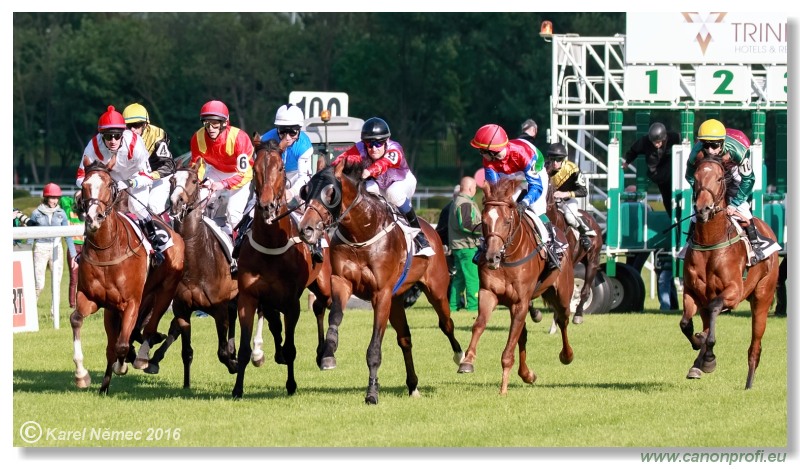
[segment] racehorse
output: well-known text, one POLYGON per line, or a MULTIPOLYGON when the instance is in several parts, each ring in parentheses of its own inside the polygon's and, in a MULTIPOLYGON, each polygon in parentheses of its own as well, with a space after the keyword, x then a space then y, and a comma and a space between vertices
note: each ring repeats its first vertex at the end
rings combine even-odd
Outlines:
POLYGON ((197 310, 202 310, 214 318, 217 332, 218 344, 217 354, 219 359, 228 369, 231 374, 237 372, 236 349, 234 341, 238 287, 237 280, 231 276, 229 263, 220 242, 202 219, 207 200, 199 200, 200 186, 196 167, 178 168, 170 181, 170 205, 169 212, 175 224, 176 229, 184 239, 186 254, 183 276, 176 290, 172 308, 174 314, 165 343, 153 354, 146 372, 158 373, 160 363, 169 347, 180 336, 182 340, 182 356, 184 371, 184 388, 190 388, 190 370, 193 357, 193 349, 191 345, 191 314, 197 310))
MULTIPOLYGON (((76 308, 69 318, 73 330, 74 360, 76 365, 75 382, 80 389, 90 386, 91 378, 83 363, 81 332, 84 319, 103 306, 107 345, 106 350, 107 366, 100 390, 101 395, 108 392, 112 370, 119 375, 127 374, 126 358, 131 350, 131 337, 138 323, 144 324, 143 349, 147 350, 147 345, 157 332, 157 325, 169 305, 183 270, 184 254, 183 239, 172 232, 173 246, 164 252, 165 260, 148 274, 148 258, 144 243, 131 224, 117 209, 116 205, 120 199, 116 185, 110 174, 117 161, 115 155, 105 164, 99 161, 92 163, 85 159, 86 176, 81 187, 81 203, 85 218, 85 242, 79 266, 76 308)), ((146 360, 137 359, 138 364, 146 366, 146 360)))
MULTIPOLYGON (((695 350, 699 350, 698 355, 687 375, 687 379, 698 379, 705 373, 713 372, 716 367, 716 358, 713 351, 716 341, 716 323, 718 315, 724 310, 731 310, 746 298, 750 302, 752 323, 750 346, 748 352, 748 371, 745 389, 752 388, 755 372, 760 360, 762 338, 766 325, 768 312, 775 294, 778 274, 778 256, 777 251, 751 267, 746 266, 748 255, 746 247, 731 219, 725 213, 727 209, 725 172, 720 159, 707 157, 699 159, 695 170, 694 205, 696 220, 693 239, 690 240, 684 262, 684 312, 679 326, 695 350), (699 309, 704 329, 696 335, 693 330, 693 317, 699 309)), ((775 236, 769 225, 754 217, 751 221, 760 233, 774 240, 775 236)))
POLYGON ((580 299, 574 312, 572 322, 577 325, 583 322, 583 311, 592 289, 599 267, 603 241, 602 242, 601 229, 594 218, 586 211, 580 210, 574 215, 582 217, 585 222, 598 235, 588 238, 591 242, 588 250, 583 248, 575 231, 567 224, 565 216, 557 207, 557 202, 553 196, 556 189, 554 184, 549 184, 546 215, 556 227, 565 233, 570 249, 571 258, 573 266, 579 263, 583 264, 585 273, 583 286, 580 291, 580 299))
MULTIPOLYGON (((274 139, 263 143, 259 135, 254 135, 255 155, 252 183, 257 199, 252 230, 242 246, 238 264, 238 316, 241 332, 236 383, 232 391, 233 398, 241 398, 243 394, 244 376, 249 357, 255 363, 263 358, 260 341, 256 341, 253 348, 250 343, 253 332, 254 315, 258 306, 266 314, 278 318, 281 311, 285 316, 285 340, 282 346, 277 343, 288 369, 286 388, 289 395, 293 395, 298 387, 294 377, 294 362, 296 357, 295 330, 300 314, 300 297, 306 287, 314 294, 313 310, 316 317, 318 330, 317 365, 320 365, 323 340, 323 321, 325 309, 330 301, 330 284, 331 266, 327 255, 322 263, 312 262, 310 247, 300 240, 296 224, 289 215, 292 210, 284 200, 286 193, 286 175, 280 149, 274 139)), ((262 323, 260 319, 257 333, 259 337, 262 323)))
MULTIPOLYGON (((406 383, 410 397, 419 397, 418 381, 413 362, 411 336, 404 304, 404 293, 417 282, 437 313, 439 329, 447 336, 454 353, 454 362, 459 363, 464 354, 454 334, 454 325, 450 315, 448 292, 449 273, 441 243, 430 243, 435 253, 432 257, 413 256, 407 251, 410 240, 398 224, 398 216, 384 200, 366 191, 363 183, 355 178, 363 172, 360 164, 348 166, 343 162, 333 167, 328 167, 312 176, 303 197, 308 206, 299 224, 301 236, 306 243, 314 243, 328 229, 336 229, 329 251, 333 270, 331 281, 332 293, 328 331, 323 354, 323 367, 328 369, 336 367, 334 354, 338 345, 338 329, 343 318, 344 307, 352 294, 366 301, 371 301, 374 312, 372 336, 367 351, 369 379, 365 400, 366 404, 377 404, 379 395, 378 370, 381 364, 381 343, 389 320, 397 335, 397 342, 403 353, 406 371, 406 383)), ((420 218, 420 224, 428 239, 437 239, 438 235, 428 223, 420 218)))
POLYGON ((501 358, 503 371, 500 392, 501 396, 507 394, 510 371, 514 364, 514 346, 519 345, 519 375, 525 383, 532 384, 537 378, 536 374, 527 367, 526 356, 527 330, 525 323, 529 304, 533 298, 540 296, 555 310, 556 321, 561 331, 562 347, 559 357, 562 364, 570 364, 573 359, 573 350, 569 344, 567 330, 574 283, 572 264, 566 256, 560 261, 560 269, 546 271, 545 249, 534 230, 533 221, 519 211, 513 197, 517 182, 509 177, 494 184, 484 183, 484 207, 482 213, 482 234, 487 248, 478 265, 480 287, 478 315, 472 329, 472 337, 464 359, 459 368, 459 373, 473 373, 478 342, 498 302, 510 309, 511 321, 507 343, 501 358))

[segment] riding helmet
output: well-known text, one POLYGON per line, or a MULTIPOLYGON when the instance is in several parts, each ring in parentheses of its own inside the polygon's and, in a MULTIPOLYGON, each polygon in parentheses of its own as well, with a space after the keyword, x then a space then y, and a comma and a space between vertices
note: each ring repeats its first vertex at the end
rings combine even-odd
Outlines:
POLYGON ((666 128, 662 123, 656 122, 651 125, 648 132, 648 137, 650 141, 654 143, 658 141, 665 141, 667 138, 667 132, 666 128))
POLYGON ((478 130, 469 144, 474 148, 481 150, 499 151, 503 149, 507 146, 509 140, 507 135, 503 128, 495 124, 487 124, 478 129, 478 130))
POLYGON ((149 123, 149 114, 143 105, 138 103, 134 103, 129 105, 124 109, 123 114, 124 119, 127 124, 132 124, 142 122, 149 123))
POLYGON ((361 132, 361 141, 371 141, 387 139, 391 136, 391 133, 388 125, 382 118, 374 117, 370 118, 363 124, 361 132))
POLYGON ((698 140, 724 140, 726 135, 726 130, 723 124, 719 121, 715 119, 710 119, 703 122, 698 129, 698 140))
POLYGON ((62 197, 62 190, 57 184, 53 183, 49 183, 43 187, 43 197, 62 197))
POLYGON ((568 156, 567 151, 563 144, 557 142, 552 144, 548 147, 547 154, 547 158, 553 160, 557 160, 559 161, 564 159, 568 156))
POLYGON ((125 120, 121 114, 115 110, 114 106, 108 106, 107 111, 100 116, 97 129, 101 133, 117 129, 120 130, 126 130, 125 120))
POLYGON ((216 100, 212 100, 203 105, 200 111, 200 116, 202 121, 209 120, 215 120, 225 122, 229 120, 229 112, 227 107, 223 102, 216 100))
POLYGON ((296 126, 301 127, 304 123, 304 115, 302 110, 296 105, 289 103, 281 106, 277 111, 275 116, 274 125, 282 127, 287 126, 296 126))

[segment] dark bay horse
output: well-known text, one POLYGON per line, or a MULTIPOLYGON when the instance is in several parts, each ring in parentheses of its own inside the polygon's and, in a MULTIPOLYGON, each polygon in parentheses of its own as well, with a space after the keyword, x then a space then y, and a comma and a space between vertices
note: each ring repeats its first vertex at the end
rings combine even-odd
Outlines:
POLYGON ((80 389, 90 386, 91 378, 83 363, 81 332, 84 319, 102 307, 104 311, 104 323, 107 336, 107 366, 100 390, 101 395, 108 392, 112 372, 121 375, 128 373, 126 359, 131 349, 131 339, 138 322, 144 325, 143 350, 157 331, 157 325, 169 305, 183 270, 184 246, 182 237, 172 232, 173 244, 164 254, 165 260, 148 274, 148 257, 142 240, 131 225, 117 209, 116 205, 120 197, 110 173, 116 163, 116 155, 108 163, 84 161, 86 175, 81 188, 81 203, 85 216, 85 242, 79 265, 76 310, 69 316, 73 331, 74 361, 76 365, 75 382, 80 389))
POLYGON ((170 215, 174 221, 176 229, 184 239, 186 256, 184 272, 176 290, 172 308, 174 314, 165 343, 153 354, 146 372, 158 373, 160 363, 169 347, 180 335, 184 373, 184 388, 190 388, 190 371, 193 358, 193 350, 191 342, 191 314, 198 309, 207 312, 215 321, 218 341, 217 356, 232 375, 237 369, 235 340, 236 300, 238 293, 237 279, 231 276, 230 265, 219 241, 202 219, 207 200, 199 200, 200 184, 196 167, 178 169, 170 180, 170 215))
MULTIPOLYGON (((288 369, 286 388, 290 396, 298 389, 294 376, 294 362, 296 357, 295 330, 300 314, 300 297, 307 287, 314 295, 313 310, 316 317, 318 330, 317 364, 320 364, 323 339, 323 321, 325 309, 330 301, 330 281, 331 269, 329 257, 325 256, 323 263, 312 263, 310 247, 300 240, 297 226, 288 214, 291 210, 284 201, 287 181, 280 149, 274 140, 261 142, 260 136, 256 134, 254 140, 256 154, 254 163, 252 183, 257 199, 252 230, 242 246, 238 264, 238 316, 241 332, 236 383, 232 391, 233 397, 239 398, 243 396, 244 376, 249 357, 254 361, 264 357, 258 342, 251 347, 255 312, 258 306, 268 317, 283 313, 285 321, 285 340, 280 349, 288 369)), ((262 323, 259 319, 259 335, 262 323)))
MULTIPOLYGON (((352 294, 371 303, 374 311, 373 330, 367 353, 369 380, 365 401, 369 404, 377 404, 379 395, 378 370, 381 364, 381 348, 388 321, 396 331, 398 344, 403 352, 406 371, 406 383, 410 396, 419 397, 418 380, 413 364, 411 335, 404 305, 404 293, 417 282, 437 313, 439 329, 447 336, 454 353, 454 362, 459 363, 463 353, 454 333, 454 325, 450 315, 448 294, 449 273, 441 243, 431 243, 436 255, 430 257, 411 256, 407 251, 407 242, 403 231, 398 225, 397 216, 385 201, 366 191, 363 184, 355 178, 363 171, 358 164, 346 169, 344 162, 334 167, 329 167, 315 174, 310 181, 304 198, 308 206, 300 223, 301 237, 308 243, 314 243, 329 228, 336 228, 329 250, 333 272, 331 280, 332 296, 328 331, 323 354, 323 367, 335 368, 335 352, 338 345, 338 329, 342 321, 344 307, 352 294)), ((428 239, 438 239, 435 230, 421 218, 419 223, 428 239)))
POLYGON ((598 234, 593 237, 589 237, 591 244, 588 250, 583 248, 575 231, 567 224, 565 216, 557 207, 558 202, 553 195, 556 190, 554 184, 549 184, 549 189, 547 195, 547 209, 546 214, 555 227, 559 228, 566 236, 573 266, 579 263, 583 264, 585 273, 583 286, 580 291, 580 297, 574 312, 572 321, 575 325, 582 323, 584 307, 589 297, 599 267, 603 241, 601 236, 602 230, 594 218, 586 211, 580 210, 574 215, 582 217, 586 224, 598 234))
MULTIPOLYGON (((750 346, 748 352, 748 371, 745 389, 751 389, 760 358, 762 337, 766 326, 768 312, 775 294, 779 267, 778 253, 773 253, 764 260, 750 267, 746 265, 748 256, 745 245, 731 219, 725 213, 727 209, 725 171, 719 159, 707 157, 698 160, 695 172, 694 203, 696 222, 693 239, 689 243, 684 262, 684 312, 679 327, 689 340, 694 350, 700 350, 686 378, 696 379, 715 370, 717 361, 713 351, 716 341, 716 323, 718 315, 725 310, 730 310, 746 299, 750 302, 752 322, 750 346), (702 320, 702 332, 694 333, 693 317, 699 309, 702 320)), ((755 217, 750 221, 756 223, 757 231, 771 239, 777 239, 768 224, 755 217)))
POLYGON ((510 371, 514 364, 514 347, 519 345, 519 363, 518 374, 525 383, 532 384, 537 378, 536 374, 527 367, 526 356, 527 330, 525 323, 529 304, 533 298, 540 296, 555 310, 556 321, 561 331, 562 347, 559 357, 562 364, 570 364, 573 359, 573 352, 568 340, 567 329, 570 313, 570 306, 574 285, 572 262, 566 255, 561 261, 561 270, 545 271, 546 261, 541 243, 528 216, 520 213, 512 197, 518 183, 510 178, 502 179, 496 184, 484 183, 484 206, 482 214, 482 232, 487 248, 478 265, 480 286, 478 315, 472 329, 472 337, 464 359, 459 368, 460 373, 473 373, 478 342, 496 306, 501 304, 509 308, 511 320, 507 343, 501 357, 502 375, 500 394, 507 395, 510 371))

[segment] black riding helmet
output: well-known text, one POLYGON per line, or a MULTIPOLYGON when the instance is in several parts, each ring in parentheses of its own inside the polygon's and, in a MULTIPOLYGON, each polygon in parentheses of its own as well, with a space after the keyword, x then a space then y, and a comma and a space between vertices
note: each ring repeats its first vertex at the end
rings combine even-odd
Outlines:
POLYGON ((362 141, 371 141, 387 139, 391 136, 391 133, 388 124, 382 119, 377 117, 373 117, 364 122, 362 127, 361 136, 362 141))
POLYGON ((666 128, 663 124, 656 122, 650 126, 648 133, 648 137, 650 142, 663 141, 667 140, 667 132, 666 128))
POLYGON ((558 160, 556 161, 564 160, 568 156, 566 148, 562 144, 557 142, 552 144, 548 147, 547 154, 547 160, 558 160))

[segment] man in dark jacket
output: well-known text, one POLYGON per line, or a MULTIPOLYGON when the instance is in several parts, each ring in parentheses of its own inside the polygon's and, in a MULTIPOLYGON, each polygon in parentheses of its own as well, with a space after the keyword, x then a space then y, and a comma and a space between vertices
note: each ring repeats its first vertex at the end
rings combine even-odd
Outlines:
POLYGON ((644 155, 647 163, 649 179, 658 186, 666 210, 670 217, 672 216, 672 169, 671 158, 673 145, 680 144, 680 135, 675 132, 668 132, 666 128, 662 123, 656 122, 650 126, 648 134, 635 141, 625 155, 622 166, 625 170, 640 154, 644 155))

